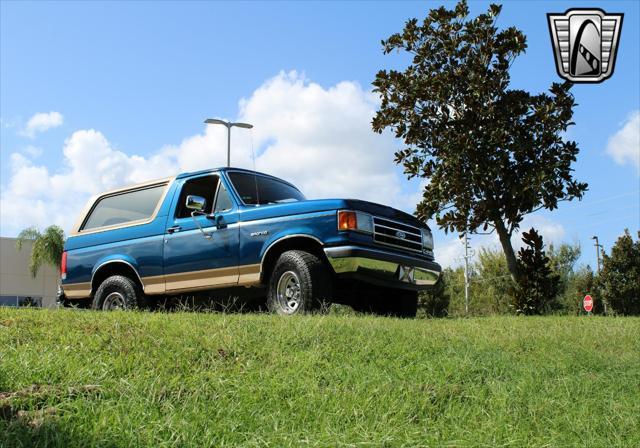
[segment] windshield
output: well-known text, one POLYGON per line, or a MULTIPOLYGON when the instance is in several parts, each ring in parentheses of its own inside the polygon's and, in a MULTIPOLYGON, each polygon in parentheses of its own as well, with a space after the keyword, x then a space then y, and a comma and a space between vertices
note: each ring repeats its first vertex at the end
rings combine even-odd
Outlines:
POLYGON ((260 175, 255 175, 250 173, 234 172, 229 172, 228 175, 241 199, 247 205, 258 205, 280 203, 300 201, 305 199, 301 192, 290 185, 278 180, 260 175))

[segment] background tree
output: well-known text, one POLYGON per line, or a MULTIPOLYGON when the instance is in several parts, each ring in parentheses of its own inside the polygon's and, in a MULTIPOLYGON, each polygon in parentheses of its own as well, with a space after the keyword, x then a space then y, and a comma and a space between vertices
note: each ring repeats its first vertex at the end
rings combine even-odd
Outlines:
POLYGON ((640 232, 638 232, 638 240, 634 242, 627 228, 624 234, 617 240, 611 251, 611 255, 603 255, 603 267, 598 277, 598 286, 603 297, 610 305, 616 313, 626 315, 640 315, 640 232))
POLYGON ((550 267, 555 272, 565 281, 567 281, 577 261, 581 255, 581 248, 579 244, 574 244, 562 243, 557 247, 552 244, 549 245, 548 256, 550 260, 550 267))
POLYGON ((559 290, 559 276, 552 271, 549 257, 545 255, 543 239, 532 227, 528 232, 523 232, 522 240, 526 244, 518 251, 518 269, 520 273, 519 280, 514 291, 513 306, 517 314, 531 315, 536 314, 544 314, 550 310, 559 290))
MULTIPOLYGON (((457 316, 455 317, 465 316, 464 287, 464 269, 460 266, 453 268, 449 267, 444 269, 441 276, 444 287, 445 288, 444 293, 449 299, 447 311, 447 316, 457 316)), ((475 310, 475 307, 470 306, 470 310, 475 310)))
POLYGON ((502 6, 491 5, 486 13, 470 19, 466 1, 460 1, 452 11, 442 7, 432 10, 420 24, 416 18, 407 21, 403 31, 382 41, 384 52, 403 51, 411 56, 411 62, 404 72, 380 70, 372 84, 381 97, 381 105, 372 122, 373 129, 378 132, 390 127, 407 147, 397 152, 395 162, 402 165, 409 178, 418 176, 429 179, 416 213, 422 219, 435 217, 438 225, 448 231, 497 231, 509 270, 514 279, 518 279, 517 261, 510 239, 525 215, 541 208, 556 209, 559 201, 581 198, 588 186, 573 179, 571 166, 579 151, 575 142, 563 140, 564 133, 572 123, 574 99, 570 92, 571 83, 553 83, 548 93, 534 95, 522 90, 511 90, 509 70, 515 58, 526 50, 526 37, 515 26, 500 30, 495 25, 502 6))
POLYGON ((60 269, 61 258, 64 246, 64 231, 58 226, 54 225, 47 227, 42 234, 37 228, 33 227, 27 228, 19 233, 15 247, 21 251, 26 241, 33 241, 30 257, 29 269, 32 276, 35 278, 40 268, 44 264, 49 264, 60 269))
POLYGON ((513 288, 513 281, 510 277, 504 256, 498 250, 486 248, 482 248, 478 255, 478 260, 474 263, 474 267, 473 271, 478 275, 473 278, 473 304, 484 309, 482 314, 498 314, 510 312, 511 292, 513 288))
MULTIPOLYGON (((550 244, 547 253, 549 260, 549 266, 554 274, 556 274, 559 280, 558 287, 558 295, 549 302, 549 310, 556 312, 561 311, 567 313, 574 311, 572 304, 573 296, 574 292, 569 290, 574 278, 577 274, 575 270, 575 266, 581 255, 581 249, 579 244, 572 244, 562 243, 557 246, 550 244), (571 293, 571 298, 567 297, 571 293)), ((584 291, 580 300, 584 297, 584 291)))
MULTIPOLYGON (((509 275, 504 257, 500 251, 482 248, 478 255, 478 259, 469 265, 470 286, 469 291, 469 316, 484 316, 511 312, 510 302, 512 298, 509 294, 513 287, 513 282, 509 275)), ((464 269, 461 265, 454 268, 447 268, 442 272, 445 288, 445 294, 449 297, 448 316, 466 316, 465 307, 464 282, 464 269)))
POLYGON ((604 311, 604 307, 601 294, 597 285, 597 278, 589 265, 580 267, 580 268, 570 273, 568 283, 566 288, 559 299, 564 312, 576 315, 586 313, 583 308, 583 302, 584 296, 588 294, 592 296, 594 302, 592 312, 594 314, 602 314, 604 311))

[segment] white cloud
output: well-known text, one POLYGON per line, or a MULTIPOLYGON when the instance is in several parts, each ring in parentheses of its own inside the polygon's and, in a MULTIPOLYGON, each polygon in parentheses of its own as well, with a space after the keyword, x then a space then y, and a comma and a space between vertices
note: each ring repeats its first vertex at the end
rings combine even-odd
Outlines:
POLYGON ((532 227, 542 236, 546 248, 551 243, 556 244, 561 243, 565 235, 565 230, 562 225, 542 215, 527 215, 524 219, 520 226, 519 232, 514 232, 512 239, 512 243, 516 249, 517 249, 523 246, 522 237, 522 231, 529 231, 532 227))
POLYGON ((28 145, 30 146, 25 147, 23 151, 26 154, 33 158, 36 158, 42 155, 43 152, 41 148, 36 146, 28 145))
POLYGON ((435 259, 443 268, 452 267, 452 268, 461 265, 464 261, 464 247, 459 237, 455 236, 451 236, 447 241, 436 241, 434 245, 434 253, 435 259))
POLYGON ((22 135, 33 139, 37 133, 43 132, 49 129, 57 127, 63 124, 64 119, 61 113, 54 111, 46 113, 36 113, 29 119, 25 127, 21 132, 22 135))
POLYGON ((609 139, 607 147, 607 153, 614 159, 616 163, 623 165, 629 163, 633 165, 640 171, 640 110, 635 110, 624 124, 622 128, 611 137, 609 139))
MULTIPOLYGON (((371 131, 370 123, 377 107, 377 98, 354 82, 342 82, 328 89, 308 81, 296 72, 282 73, 262 84, 249 98, 241 100, 238 120, 250 122, 256 127, 251 131, 234 128, 232 132, 232 166, 253 168, 252 146, 256 151, 255 163, 256 169, 282 177, 296 184, 309 198, 330 197, 353 197, 383 203, 412 212, 420 187, 420 182, 408 183, 393 162, 393 154, 398 145, 390 133, 376 134, 371 131)), ((12 154, 11 178, 7 185, 2 185, 0 213, 0 234, 13 235, 29 225, 45 226, 56 222, 68 231, 89 195, 120 185, 137 182, 182 172, 226 165, 226 129, 221 126, 207 126, 202 133, 185 138, 180 144, 166 146, 147 156, 131 155, 115 148, 101 132, 92 129, 76 131, 66 140, 62 151, 64 168, 53 173, 18 153, 12 154)), ((45 120, 37 119, 30 128, 42 130, 45 120)))
POLYGON ((301 188, 303 192, 312 197, 354 197, 383 203, 412 211, 415 203, 409 205, 408 198, 402 193, 403 177, 393 162, 393 154, 398 145, 390 134, 375 134, 371 129, 371 122, 379 100, 371 93, 362 89, 356 82, 342 82, 328 89, 323 88, 317 84, 307 82, 294 71, 287 74, 282 73, 257 89, 249 99, 242 100, 240 118, 255 125, 254 135, 257 147, 262 149, 258 155, 256 162, 257 169, 288 179, 301 188))

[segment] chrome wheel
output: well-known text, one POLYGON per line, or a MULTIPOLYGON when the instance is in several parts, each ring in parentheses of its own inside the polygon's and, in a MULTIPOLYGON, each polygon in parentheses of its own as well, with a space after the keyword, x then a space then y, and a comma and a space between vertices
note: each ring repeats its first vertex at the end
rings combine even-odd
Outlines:
POLYGON ((108 294, 103 303, 102 308, 104 310, 121 310, 126 309, 125 300, 124 296, 119 292, 113 292, 108 294))
POLYGON ((292 271, 288 271, 283 273, 278 282, 276 290, 278 303, 285 314, 292 314, 296 312, 300 306, 301 302, 301 288, 300 281, 296 273, 292 271))

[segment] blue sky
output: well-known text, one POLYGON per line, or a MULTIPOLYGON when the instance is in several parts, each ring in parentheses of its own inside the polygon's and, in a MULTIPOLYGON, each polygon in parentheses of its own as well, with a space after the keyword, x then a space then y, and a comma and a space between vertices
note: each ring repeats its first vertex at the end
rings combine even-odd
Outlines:
MULTIPOLYGON (((205 131, 202 121, 210 117, 254 119, 257 128, 249 137, 239 134, 235 140, 239 153, 253 145, 261 158, 258 167, 301 182, 311 196, 338 195, 344 182, 344 194, 361 194, 409 210, 419 184, 404 181, 397 168, 377 177, 382 163, 392 164, 393 152, 401 145, 389 137, 364 135, 368 110, 376 105, 368 93, 378 69, 403 66, 403 56, 381 54, 380 40, 401 29, 406 19, 421 16, 441 2, 272 2, 1 2, 0 46, 0 171, 3 200, 0 234, 12 237, 21 227, 53 221, 68 226, 67 216, 80 209, 92 190, 166 171, 175 163, 178 169, 220 159, 201 155, 202 145, 224 143, 221 133, 205 131), (354 119, 353 146, 369 141, 378 158, 361 171, 380 183, 393 178, 392 187, 378 186, 376 197, 351 175, 328 177, 314 173, 315 183, 299 165, 308 162, 318 174, 341 169, 340 157, 349 151, 343 127, 354 119), (59 112, 62 124, 28 131, 28 121, 37 113, 59 112), (36 202, 36 211, 20 214, 15 209, 36 202), (325 123, 336 110, 347 116, 325 123), (82 151, 105 155, 105 164, 82 151), (335 131, 336 143, 321 130, 335 131), (295 154, 312 154, 306 158, 295 159, 295 154), (313 157, 315 146, 324 156, 313 157), (284 169, 292 159, 297 166, 284 169), (182 163, 189 156, 194 163, 182 163), (11 199, 22 194, 20 202, 11 199)), ((554 213, 539 212, 529 222, 548 230, 549 240, 579 242, 583 247, 583 262, 596 265, 591 236, 596 234, 608 249, 626 226, 635 232, 640 226, 640 180, 638 167, 628 158, 619 163, 607 151, 609 140, 626 125, 627 144, 639 146, 630 117, 640 109, 640 2, 505 2, 498 25, 522 28, 528 39, 528 50, 512 67, 512 87, 538 92, 559 80, 554 67, 545 13, 562 12, 571 7, 597 7, 625 14, 614 77, 600 84, 575 86, 573 90, 578 104, 569 134, 581 147, 575 175, 591 185, 583 202, 564 204, 554 213)), ((454 260, 459 250, 450 234, 435 233, 442 257, 454 260)), ((487 8, 486 2, 471 2, 472 15, 487 8)), ((239 154, 240 161, 247 164, 250 159, 239 154)))

